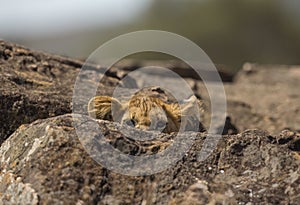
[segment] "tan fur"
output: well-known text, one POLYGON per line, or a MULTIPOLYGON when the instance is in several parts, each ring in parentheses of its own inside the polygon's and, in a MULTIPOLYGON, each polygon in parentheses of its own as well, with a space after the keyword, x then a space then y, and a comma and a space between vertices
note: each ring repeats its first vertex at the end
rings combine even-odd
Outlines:
POLYGON ((91 99, 88 105, 88 111, 89 115, 95 118, 100 119, 113 121, 118 121, 124 124, 144 130, 155 130, 162 131, 167 133, 174 132, 178 132, 180 127, 182 117, 189 116, 188 120, 183 123, 191 124, 196 122, 190 119, 196 120, 200 123, 201 129, 203 128, 198 115, 196 114, 199 110, 198 109, 202 107, 200 101, 194 96, 189 99, 182 107, 182 110, 178 103, 166 103, 161 99, 157 97, 142 95, 138 94, 133 96, 129 102, 124 103, 120 103, 117 99, 107 96, 97 96, 91 99), (195 110, 195 105, 198 106, 195 110), (114 116, 114 119, 111 117, 114 116))

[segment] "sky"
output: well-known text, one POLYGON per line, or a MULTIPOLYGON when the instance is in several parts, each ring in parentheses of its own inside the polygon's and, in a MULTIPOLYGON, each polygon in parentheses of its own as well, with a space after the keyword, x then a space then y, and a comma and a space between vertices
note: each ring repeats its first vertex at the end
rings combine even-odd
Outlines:
MULTIPOLYGON (((228 8, 224 7, 224 0, 89 0, 0 0, 0 39, 19 44, 29 48, 84 59, 95 49, 107 41, 122 34, 142 29, 157 29, 169 31, 182 35, 198 43, 216 62, 238 65, 245 61, 253 61, 273 63, 299 64, 300 37, 300 0, 244 0, 243 5, 251 2, 256 8, 249 7, 249 11, 259 11, 250 14, 248 19, 247 12, 242 16, 239 10, 248 7, 235 7, 231 4, 227 4, 236 10, 232 13, 226 13, 228 8), (267 6, 274 3, 279 4, 279 10, 272 13, 272 6, 269 12, 267 6), (213 9, 212 11, 203 9, 198 13, 199 6, 203 3, 204 8, 213 9), (257 21, 256 15, 261 15, 264 19, 257 21), (258 2, 267 2, 261 8, 258 2), (223 4, 219 7, 215 5, 218 1, 223 4), (188 1, 193 6, 185 6, 188 1), (189 14, 187 8, 192 10, 189 14)), ((230 3, 239 2, 241 0, 231 0, 230 3)))
POLYGON ((151 0, 53 0, 49 1, 37 0, 0 0, 0 38, 10 37, 11 38, 22 36, 22 37, 49 36, 69 31, 86 29, 96 27, 94 26, 101 27, 112 26, 119 23, 124 23, 128 22, 147 9, 151 2, 151 0))

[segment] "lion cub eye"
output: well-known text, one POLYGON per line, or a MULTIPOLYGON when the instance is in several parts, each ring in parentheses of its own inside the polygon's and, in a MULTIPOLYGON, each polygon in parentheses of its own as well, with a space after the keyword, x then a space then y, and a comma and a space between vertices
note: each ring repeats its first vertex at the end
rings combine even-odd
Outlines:
POLYGON ((132 119, 127 119, 123 121, 124 124, 128 126, 135 127, 136 123, 136 121, 132 119))
POLYGON ((156 129, 161 129, 165 127, 167 123, 165 121, 159 120, 156 124, 156 129))

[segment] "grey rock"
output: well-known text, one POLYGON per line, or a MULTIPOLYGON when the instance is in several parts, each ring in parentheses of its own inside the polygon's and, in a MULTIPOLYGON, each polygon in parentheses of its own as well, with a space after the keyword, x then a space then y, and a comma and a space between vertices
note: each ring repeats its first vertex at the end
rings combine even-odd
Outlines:
MULTIPOLYGON (((282 129, 300 130, 300 96, 299 92, 300 84, 300 66, 270 65, 263 65, 246 63, 241 71, 237 75, 235 78, 235 83, 231 85, 229 84, 225 85, 227 98, 236 101, 242 102, 250 105, 252 112, 262 116, 257 120, 257 124, 264 122, 255 128, 265 129, 272 133, 279 133, 282 129)), ((253 129, 254 125, 255 124, 251 124, 253 129)))
MULTIPOLYGON (((300 204, 300 176, 299 89, 299 68, 294 66, 286 66, 247 64, 235 77, 223 75, 223 79, 227 78, 225 85, 227 101, 227 112, 226 135, 217 137, 210 134, 188 132, 181 135, 146 132, 124 126, 117 123, 92 119, 84 114, 87 99, 78 98, 78 105, 82 106, 83 114, 72 114, 72 99, 74 84, 82 66, 82 61, 30 50, 18 45, 0 41, 0 144, 0 204, 159 204, 300 204), (146 160, 137 161, 144 166, 140 171, 132 172, 137 162, 129 164, 119 159, 139 157, 145 159, 154 158, 165 152, 165 162, 160 158, 152 163, 146 160), (103 146, 107 145, 120 154, 120 158, 114 158, 112 153, 103 146), (146 175, 157 168, 162 168, 157 172, 146 175), (115 167, 120 167, 128 173, 121 172, 115 167), (173 147, 176 152, 166 152, 173 147), (180 153, 181 147, 186 152, 180 153), (137 140, 141 138, 150 140, 137 140), (79 132, 76 126, 81 128, 79 132)), ((129 84, 118 82, 130 72, 137 69, 140 65, 131 62, 115 65, 103 75, 104 68, 98 65, 87 65, 88 69, 82 75, 82 82, 98 87, 97 95, 112 95, 115 86, 132 88, 144 82, 131 80, 129 84), (96 82, 101 77, 101 83, 96 82)), ((173 61, 169 66, 173 71, 182 74, 197 96, 203 99, 206 106, 202 118, 206 127, 210 125, 210 109, 209 96, 202 82, 191 73, 189 67, 173 61)), ((160 89, 156 89, 156 95, 160 96, 160 89)), ((81 92, 90 92, 88 87, 81 92)), ((121 91, 128 98, 128 93, 121 91)))
POLYGON ((22 181, 22 177, 17 177, 17 179, 13 173, 7 172, 3 170, 0 176, 0 191, 1 193, 0 200, 2 204, 6 204, 17 205, 15 204, 37 205, 38 203, 38 196, 35 190, 31 188, 31 185, 27 183, 25 185, 22 181))
MULTIPOLYGON (((74 86, 76 78, 84 62, 82 61, 54 55, 30 50, 21 46, 6 42, 0 40, 0 125, 0 144, 22 124, 30 123, 36 120, 59 115, 71 112, 71 104, 74 86)), ((103 83, 99 85, 98 94, 108 94, 113 92, 109 85, 115 85, 117 78, 109 77, 115 75, 109 71, 108 77, 103 78, 103 83)), ((94 65, 90 65, 89 70, 91 75, 95 76, 99 75, 103 69, 94 65)))
MULTIPOLYGON (((137 141, 129 138, 119 131, 119 124, 106 121, 94 120, 86 116, 68 114, 52 118, 36 121, 29 125, 21 127, 3 143, 0 149, 1 163, 1 170, 5 170, 0 176, 2 180, 7 177, 7 173, 13 174, 13 183, 1 187, 2 196, 10 195, 10 201, 26 200, 30 198, 37 199, 40 204, 138 204, 142 203, 167 204, 187 204, 188 202, 196 204, 217 203, 231 204, 262 203, 284 203, 295 204, 299 203, 300 151, 300 134, 286 130, 277 136, 272 136, 265 132, 258 130, 249 130, 237 135, 223 136, 207 159, 200 160, 199 155, 205 140, 210 135, 197 133, 191 149, 178 161, 160 172, 147 176, 130 176, 117 173, 108 169, 95 161, 88 153, 87 147, 98 149, 95 145, 93 140, 99 140, 97 133, 91 138, 84 139, 80 141, 74 128, 74 122, 78 122, 82 116, 86 121, 86 129, 90 129, 88 121, 96 123, 103 134, 103 139, 116 149, 126 154, 137 156, 153 155, 167 148, 176 138, 176 133, 170 135, 160 134, 156 139, 148 141, 137 141), (17 179, 21 179, 22 192, 16 192, 12 194, 11 190, 16 188, 17 179)), ((144 133, 140 130, 131 129, 131 135, 144 133)), ((153 165, 145 164, 144 169, 153 169, 153 165)))

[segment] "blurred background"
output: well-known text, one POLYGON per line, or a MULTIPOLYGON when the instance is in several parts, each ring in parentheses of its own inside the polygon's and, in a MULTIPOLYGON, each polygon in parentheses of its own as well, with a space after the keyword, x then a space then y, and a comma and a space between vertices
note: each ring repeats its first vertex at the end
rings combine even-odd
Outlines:
POLYGON ((35 0, 0 0, 0 38, 9 41, 21 44, 31 48, 77 58, 84 59, 103 43, 119 35, 129 32, 146 29, 155 29, 173 32, 188 38, 198 44, 208 55, 214 63, 227 65, 234 71, 239 70, 244 62, 253 62, 273 64, 300 64, 300 0, 294 0, 170 0, 64 0, 41 1, 35 0))

